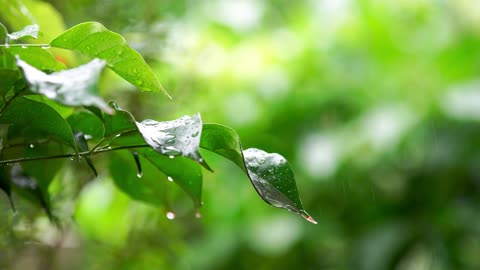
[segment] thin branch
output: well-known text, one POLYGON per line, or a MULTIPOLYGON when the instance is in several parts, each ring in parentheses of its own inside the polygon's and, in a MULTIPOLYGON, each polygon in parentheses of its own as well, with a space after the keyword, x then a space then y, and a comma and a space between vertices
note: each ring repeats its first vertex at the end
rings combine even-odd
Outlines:
POLYGON ((102 153, 115 151, 125 149, 129 149, 142 148, 151 147, 151 146, 144 144, 146 145, 133 145, 123 146, 112 148, 106 148, 98 149, 92 152, 88 151, 81 152, 77 153, 64 154, 48 156, 32 157, 27 157, 5 160, 0 160, 0 165, 5 164, 9 164, 29 161, 44 160, 54 159, 67 158, 74 158, 78 156, 85 156, 94 155, 102 153))
POLYGON ((96 150, 100 148, 101 144, 102 144, 107 141, 110 140, 108 143, 109 143, 115 139, 116 138, 129 133, 138 130, 136 129, 129 129, 131 130, 124 131, 116 134, 112 134, 108 136, 101 139, 96 145, 91 148, 89 152, 92 153, 96 151, 96 150))
POLYGON ((0 47, 6 47, 4 48, 15 47, 20 47, 24 48, 31 47, 40 47, 46 49, 50 48, 52 46, 49 44, 0 44, 0 47))

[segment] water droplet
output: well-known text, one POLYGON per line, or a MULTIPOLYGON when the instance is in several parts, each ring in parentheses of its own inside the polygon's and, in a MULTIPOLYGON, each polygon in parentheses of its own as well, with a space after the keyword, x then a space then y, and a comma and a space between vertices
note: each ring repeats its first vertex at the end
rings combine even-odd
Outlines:
POLYGON ((201 213, 197 211, 196 211, 195 215, 195 219, 196 217, 197 219, 202 217, 201 213))
POLYGON ((35 147, 34 144, 31 144, 30 143, 29 148, 33 149, 35 147))
POLYGON ((26 49, 28 47, 26 45, 22 45, 21 47, 22 49, 26 49))
POLYGON ((137 172, 136 176, 139 178, 142 178, 143 174, 142 172, 137 172))
POLYGON ((7 43, 5 43, 5 48, 9 48, 11 46, 7 43))
POLYGON ((110 150, 113 148, 110 146, 108 146, 107 149, 110 150))
POLYGON ((174 159, 176 157, 172 155, 169 156, 170 159, 174 159))
POLYGON ((74 160, 74 156, 70 156, 69 158, 72 162, 74 160))
POLYGON ((122 135, 120 134, 116 134, 115 137, 116 138, 120 137, 122 135))
POLYGON ((48 45, 44 45, 40 47, 43 49, 48 49, 51 47, 48 45))
POLYGON ((265 162, 265 158, 258 158, 257 160, 259 164, 264 164, 265 162))
POLYGON ((172 220, 175 218, 175 213, 170 211, 166 213, 166 215, 167 219, 172 220))
POLYGON ((195 137, 199 135, 199 131, 195 131, 194 134, 193 132, 191 136, 194 137, 195 137))
POLYGON ((167 177, 168 181, 173 182, 173 178, 170 176, 167 177))
POLYGON ((251 156, 249 156, 245 159, 247 159, 247 161, 253 161, 254 158, 251 156))
POLYGON ((137 85, 142 85, 143 83, 143 81, 142 80, 138 80, 136 81, 137 85))

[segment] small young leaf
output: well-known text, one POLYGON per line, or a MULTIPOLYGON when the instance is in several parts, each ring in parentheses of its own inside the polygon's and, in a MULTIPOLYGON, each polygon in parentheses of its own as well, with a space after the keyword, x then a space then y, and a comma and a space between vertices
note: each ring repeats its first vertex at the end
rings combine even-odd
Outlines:
MULTIPOLYGON (((77 147, 79 151, 85 152, 89 151, 89 149, 87 141, 82 131, 76 131, 74 134, 75 142, 76 140, 77 147)), ((85 161, 86 159, 87 164, 90 168, 96 177, 98 176, 97 170, 96 170, 92 161, 89 155, 84 155, 85 161)))
POLYGON ((95 106, 101 109, 107 113, 113 113, 113 110, 99 97, 95 94, 101 70, 104 68, 105 62, 99 59, 95 59, 84 65, 73 69, 47 74, 31 66, 27 63, 18 58, 17 65, 22 68, 24 76, 32 92, 44 95, 49 98, 67 106, 95 106))
POLYGON ((299 198, 294 176, 290 166, 284 157, 278 154, 270 154, 258 149, 252 148, 242 151, 241 145, 238 134, 233 130, 225 126, 214 124, 203 124, 203 131, 200 146, 225 157, 233 162, 245 172, 251 181, 254 187, 262 199, 273 206, 287 209, 300 215, 310 222, 317 223, 305 211, 299 198))
POLYGON ((184 156, 192 159, 203 165, 206 169, 211 170, 211 169, 201 156, 199 150, 202 127, 202 122, 199 114, 196 114, 192 117, 185 116, 172 121, 159 122, 148 119, 136 124, 145 141, 149 145, 156 151, 163 155, 174 157, 175 156, 184 156))
POLYGON ((132 155, 134 159, 135 163, 137 167, 137 177, 141 178, 143 175, 142 167, 139 155, 138 156, 138 152, 134 151, 132 151, 132 155))
POLYGON ((116 102, 112 101, 108 104, 116 112, 112 115, 104 114, 103 119, 105 127, 105 137, 111 137, 120 134, 120 133, 136 131, 137 127, 135 123, 135 119, 133 117, 130 113, 126 111, 121 109, 116 102))
POLYGON ((37 38, 38 37, 39 27, 37 24, 32 24, 34 25, 29 25, 25 26, 22 30, 8 34, 7 35, 7 43, 11 41, 14 41, 24 37, 29 36, 35 38, 37 38))
POLYGON ((242 152, 242 148, 240 142, 238 134, 232 129, 228 127, 222 125, 214 124, 204 124, 202 133, 201 137, 200 146, 205 149, 209 150, 218 154, 232 161, 246 173, 247 173, 242 152))
POLYGON ((0 124, 13 124, 17 129, 21 129, 21 136, 33 138, 41 138, 50 137, 68 143, 74 150, 76 148, 72 132, 70 127, 66 121, 52 108, 40 102, 34 101, 24 97, 18 97, 6 108, 0 117, 0 124))
POLYGON ((69 29, 51 42, 51 46, 78 51, 88 56, 106 60, 107 64, 113 71, 132 84, 142 90, 147 91, 162 91, 169 97, 169 95, 163 88, 154 73, 139 53, 130 47, 122 36, 105 28, 102 24, 95 22, 85 22, 77 25, 69 29))

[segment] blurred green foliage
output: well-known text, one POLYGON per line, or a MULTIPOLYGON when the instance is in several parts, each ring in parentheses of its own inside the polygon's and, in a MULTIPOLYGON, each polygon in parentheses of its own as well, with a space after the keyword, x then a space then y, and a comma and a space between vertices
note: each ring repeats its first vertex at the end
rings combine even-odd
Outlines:
MULTIPOLYGON (((139 92, 110 73, 106 74, 102 86, 103 95, 117 100, 140 118, 170 119, 200 111, 205 122, 225 123, 237 130, 245 147, 258 147, 284 155, 293 165, 304 206, 319 223, 317 227, 283 211, 278 211, 263 203, 236 166, 207 152, 203 153, 216 169, 215 175, 205 173, 203 217, 196 219, 187 198, 172 185, 170 207, 176 214, 175 220, 168 220, 162 211, 132 200, 113 187, 112 180, 101 174, 94 180, 88 170, 65 169, 50 187, 55 211, 70 221, 62 231, 54 228, 41 213, 26 202, 18 204, 19 215, 11 216, 7 197, 1 196, 0 268, 15 269, 400 269, 480 269, 480 49, 480 5, 474 0, 444 1, 435 0, 369 1, 314 1, 194 0, 130 1, 57 0, 50 3, 62 13, 67 27, 86 21, 98 21, 126 37, 128 42, 146 58, 174 100, 169 102, 161 95, 139 92), (79 199, 72 201, 66 194, 77 194, 79 199)), ((95 162, 102 164, 105 160, 96 157, 95 162)))

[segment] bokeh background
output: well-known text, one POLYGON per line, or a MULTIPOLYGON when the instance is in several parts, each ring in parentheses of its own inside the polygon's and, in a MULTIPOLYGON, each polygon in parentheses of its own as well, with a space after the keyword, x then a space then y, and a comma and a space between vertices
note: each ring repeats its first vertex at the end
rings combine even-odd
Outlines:
MULTIPOLYGON (((103 97, 116 100, 139 119, 167 120, 200 112, 204 122, 220 123, 235 128, 245 148, 256 147, 285 155, 295 171, 299 191, 305 208, 319 223, 314 225, 287 211, 273 208, 262 201, 240 169, 227 160, 205 153, 216 173, 204 172, 203 206, 198 219, 187 197, 173 195, 168 209, 176 212, 175 220, 165 218, 165 211, 132 200, 115 188, 106 170, 96 179, 82 166, 66 168, 51 187, 54 210, 66 223, 61 231, 51 224, 40 209, 20 201, 18 215, 12 216, 5 196, 0 194, 0 269, 373 269, 480 269, 480 4, 475 0, 409 0, 393 1, 313 0, 309 1, 265 0, 165 0, 159 1, 101 0, 51 0, 50 4, 60 12, 67 27, 86 21, 96 21, 125 36, 129 44, 145 57, 174 99, 170 101, 163 94, 142 93, 109 72, 105 73, 101 88, 103 97)), ((95 158, 100 167, 108 156, 95 158)))

